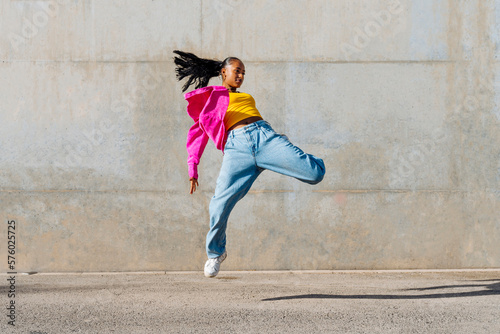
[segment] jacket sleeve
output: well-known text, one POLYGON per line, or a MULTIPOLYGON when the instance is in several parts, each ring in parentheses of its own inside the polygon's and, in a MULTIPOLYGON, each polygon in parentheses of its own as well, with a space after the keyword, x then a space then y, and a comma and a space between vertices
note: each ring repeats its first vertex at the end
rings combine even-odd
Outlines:
POLYGON ((198 179, 197 167, 200 161, 200 159, 208 142, 209 138, 208 136, 202 128, 198 118, 188 132, 187 141, 188 161, 187 159, 189 177, 198 179))

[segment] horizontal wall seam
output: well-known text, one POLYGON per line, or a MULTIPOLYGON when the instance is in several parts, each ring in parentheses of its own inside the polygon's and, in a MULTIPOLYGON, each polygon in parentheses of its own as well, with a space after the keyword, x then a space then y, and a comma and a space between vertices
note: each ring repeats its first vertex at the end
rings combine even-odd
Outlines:
MULTIPOLYGON (((497 190, 486 189, 470 190, 465 190, 431 189, 414 189, 416 190, 408 189, 334 189, 332 190, 312 190, 306 192, 321 193, 367 193, 376 192, 399 193, 416 193, 414 192, 425 193, 439 192, 446 193, 469 193, 481 191, 492 192, 497 190)), ((65 189, 36 190, 10 189, 0 190, 0 193, 182 193, 180 192, 173 191, 153 190, 90 190, 65 189)), ((303 192, 305 191, 285 190, 250 190, 249 193, 257 194, 260 193, 292 193, 303 192)), ((203 193, 207 192, 211 193, 214 191, 200 191, 203 193)))
MULTIPOLYGON (((391 60, 387 61, 383 60, 357 61, 333 60, 278 60, 260 61, 244 60, 245 63, 260 64, 272 64, 289 63, 334 64, 404 64, 445 64, 468 63, 472 62, 472 60, 391 60)), ((2 63, 173 63, 173 60, 4 60, 0 60, 2 63)), ((500 60, 494 60, 493 63, 499 63, 500 60)))

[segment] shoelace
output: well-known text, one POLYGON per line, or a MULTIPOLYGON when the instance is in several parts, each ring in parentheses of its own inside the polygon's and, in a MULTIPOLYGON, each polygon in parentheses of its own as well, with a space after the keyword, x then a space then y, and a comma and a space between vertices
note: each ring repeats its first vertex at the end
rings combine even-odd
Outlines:
POLYGON ((219 258, 213 258, 209 259, 210 266, 211 265, 213 265, 217 263, 221 263, 219 260, 219 258))

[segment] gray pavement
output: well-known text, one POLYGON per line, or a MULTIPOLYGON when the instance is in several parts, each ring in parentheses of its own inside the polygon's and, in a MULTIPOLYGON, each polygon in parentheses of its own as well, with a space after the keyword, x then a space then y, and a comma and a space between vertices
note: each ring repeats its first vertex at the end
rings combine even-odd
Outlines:
POLYGON ((500 270, 484 271, 346 271, 222 272, 214 279, 205 278, 201 272, 159 273, 116 273, 16 275, 15 288, 16 321, 14 327, 7 324, 9 276, 2 274, 1 297, 3 312, 0 333, 243 333, 489 333, 500 333, 500 270))

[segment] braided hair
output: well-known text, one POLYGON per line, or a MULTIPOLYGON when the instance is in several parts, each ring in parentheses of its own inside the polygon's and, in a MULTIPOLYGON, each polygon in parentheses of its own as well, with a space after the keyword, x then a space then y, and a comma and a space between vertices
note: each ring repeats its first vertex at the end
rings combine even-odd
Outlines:
POLYGON ((182 88, 183 92, 187 90, 190 86, 194 84, 196 89, 207 86, 211 78, 219 75, 222 69, 233 61, 239 59, 235 57, 228 57, 223 61, 200 58, 193 54, 177 50, 173 52, 179 56, 174 57, 174 62, 177 67, 176 70, 176 76, 179 81, 183 80, 185 78, 189 78, 182 88))

